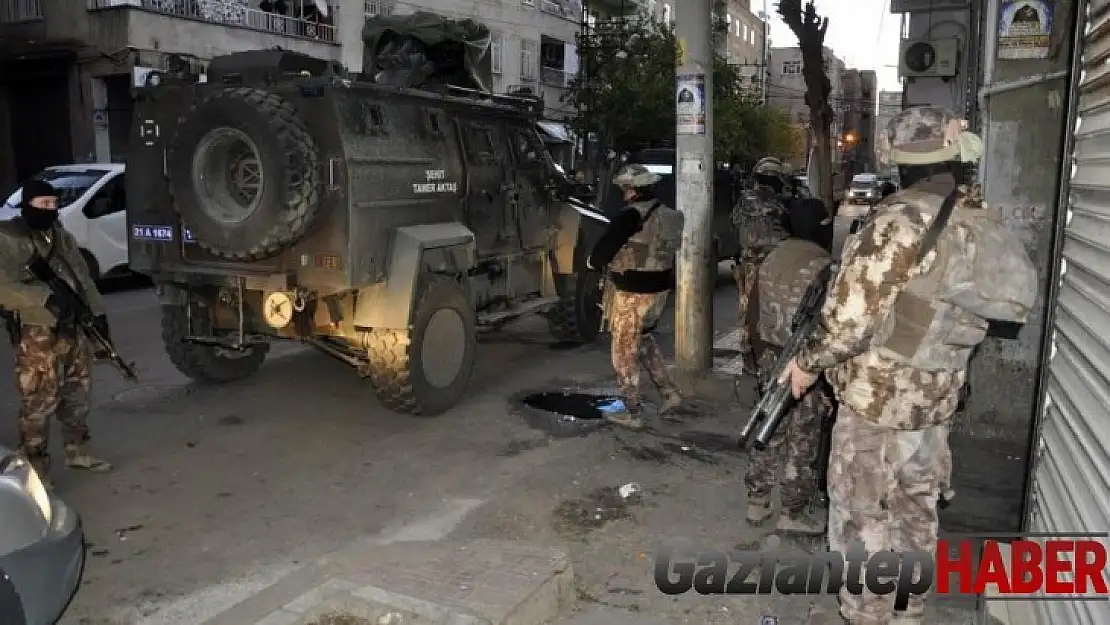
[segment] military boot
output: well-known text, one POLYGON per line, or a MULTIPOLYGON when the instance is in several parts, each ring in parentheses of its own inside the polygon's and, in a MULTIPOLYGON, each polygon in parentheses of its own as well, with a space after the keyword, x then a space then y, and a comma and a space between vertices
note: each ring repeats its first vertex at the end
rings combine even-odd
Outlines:
POLYGON ((663 400, 659 410, 659 415, 668 415, 681 406, 683 402, 683 398, 677 389, 672 388, 662 391, 663 400))
POLYGON ((821 535, 825 533, 827 528, 826 522, 808 514, 804 509, 800 511, 784 510, 776 525, 776 530, 784 534, 821 535))
POLYGON ((68 468, 80 470, 85 470, 93 472, 107 472, 112 470, 113 466, 108 462, 91 455, 87 452, 84 445, 80 444, 66 444, 65 448, 66 464, 68 468))
POLYGON ((637 430, 643 428, 643 422, 640 416, 640 410, 628 407, 627 402, 623 409, 605 412, 604 417, 608 422, 618 426, 630 429, 637 430))
POLYGON ((769 496, 758 496, 749 493, 748 498, 746 518, 750 525, 757 526, 762 524, 770 518, 773 513, 771 499, 769 496))

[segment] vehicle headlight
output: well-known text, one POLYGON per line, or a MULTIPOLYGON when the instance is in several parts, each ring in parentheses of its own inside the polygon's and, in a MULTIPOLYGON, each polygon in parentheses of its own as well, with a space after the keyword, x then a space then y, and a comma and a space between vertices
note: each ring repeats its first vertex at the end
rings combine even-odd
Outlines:
POLYGON ((5 479, 17 482, 33 501, 40 511, 47 524, 51 524, 53 515, 49 496, 41 479, 34 467, 24 458, 18 455, 12 455, 0 461, 0 479, 5 479))

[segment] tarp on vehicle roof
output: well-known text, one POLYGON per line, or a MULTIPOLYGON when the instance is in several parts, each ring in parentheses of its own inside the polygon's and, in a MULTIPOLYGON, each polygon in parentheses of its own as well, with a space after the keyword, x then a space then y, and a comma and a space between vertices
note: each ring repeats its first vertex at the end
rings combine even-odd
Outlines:
POLYGON ((409 15, 371 17, 366 20, 361 36, 365 44, 363 74, 373 77, 376 82, 414 88, 432 88, 445 85, 453 85, 488 92, 492 91, 491 37, 488 27, 472 19, 450 19, 430 12, 417 12, 409 15))

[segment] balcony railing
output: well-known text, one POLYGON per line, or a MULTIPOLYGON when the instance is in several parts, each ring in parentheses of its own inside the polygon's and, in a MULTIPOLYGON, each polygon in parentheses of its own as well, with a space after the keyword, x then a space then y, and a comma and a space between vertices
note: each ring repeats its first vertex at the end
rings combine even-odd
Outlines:
POLYGON ((11 24, 36 21, 43 19, 43 15, 40 0, 0 0, 0 23, 11 24))
MULTIPOLYGON (((249 7, 241 0, 88 0, 90 10, 129 6, 163 14, 213 23, 240 27, 283 35, 318 40, 330 43, 336 43, 336 29, 334 25, 311 20, 271 13, 249 7)), ((29 2, 33 1, 37 4, 38 0, 18 0, 29 2)))
POLYGON ((565 88, 569 86, 572 76, 563 70, 557 68, 541 67, 541 80, 544 84, 557 87, 565 88))

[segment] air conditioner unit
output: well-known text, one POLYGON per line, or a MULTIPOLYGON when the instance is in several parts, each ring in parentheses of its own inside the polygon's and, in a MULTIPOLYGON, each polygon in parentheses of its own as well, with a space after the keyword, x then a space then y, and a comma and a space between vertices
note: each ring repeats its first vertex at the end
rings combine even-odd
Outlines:
POLYGON ((899 63, 899 71, 901 76, 910 78, 921 77, 952 77, 957 75, 961 42, 958 38, 925 40, 902 40, 901 45, 899 63))

